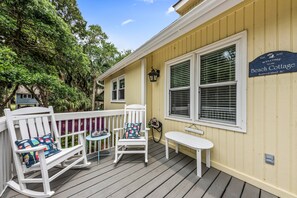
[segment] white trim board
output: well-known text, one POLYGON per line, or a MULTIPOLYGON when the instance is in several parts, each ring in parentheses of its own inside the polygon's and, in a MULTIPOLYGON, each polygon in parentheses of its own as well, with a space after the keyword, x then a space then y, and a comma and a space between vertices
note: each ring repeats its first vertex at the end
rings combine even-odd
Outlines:
POLYGON ((146 59, 142 58, 144 59, 141 59, 141 104, 144 105, 146 104, 146 68, 147 62, 146 64, 146 59))
POLYGON ((140 59, 168 43, 176 39, 182 35, 190 31, 206 22, 224 12, 240 3, 245 0, 209 0, 205 1, 193 9, 188 13, 181 17, 166 28, 153 37, 137 49, 131 54, 116 64, 104 73, 99 76, 98 80, 104 80, 104 79, 132 63, 135 61, 140 59))

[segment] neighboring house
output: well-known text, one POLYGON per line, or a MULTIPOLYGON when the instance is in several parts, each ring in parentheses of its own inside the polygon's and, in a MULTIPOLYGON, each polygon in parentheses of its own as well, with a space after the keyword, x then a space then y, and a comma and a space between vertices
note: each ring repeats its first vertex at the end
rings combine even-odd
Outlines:
MULTIPOLYGON (((180 0, 174 7, 182 16, 124 59, 100 76, 98 80, 104 80, 105 89, 104 96, 104 109, 121 109, 126 104, 140 103, 147 104, 148 118, 155 117, 162 122, 164 132, 175 130, 180 131, 193 124, 198 128, 204 131, 203 137, 212 141, 215 145, 211 157, 212 166, 281 197, 297 197, 297 73, 292 72, 279 74, 284 68, 291 72, 297 66, 295 54, 290 53, 295 58, 289 59, 283 57, 287 52, 266 53, 277 51, 297 52, 297 0, 206 0, 202 1, 186 0, 180 0), (149 82, 148 75, 152 67, 160 71, 160 76, 156 82, 149 82), (258 63, 255 68, 251 69, 250 63, 257 58, 258 63)), ((193 150, 182 147, 181 151, 195 158, 193 150)))
MULTIPOLYGON (((16 94, 16 108, 20 108, 24 106, 38 106, 38 102, 37 101, 34 97, 25 87, 21 86, 20 86, 17 91, 16 94)), ((37 95, 40 93, 37 91, 34 93, 37 95)))

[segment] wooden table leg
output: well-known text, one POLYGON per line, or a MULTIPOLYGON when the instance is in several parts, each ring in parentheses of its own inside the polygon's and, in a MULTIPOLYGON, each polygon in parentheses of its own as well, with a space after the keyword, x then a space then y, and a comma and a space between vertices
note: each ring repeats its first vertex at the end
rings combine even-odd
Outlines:
POLYGON ((210 149, 207 149, 206 152, 206 165, 209 169, 210 167, 210 149))
POLYGON ((196 158, 197 166, 197 176, 200 177, 202 176, 201 161, 201 151, 202 150, 198 149, 196 151, 196 156, 197 160, 196 158))
POLYGON ((176 149, 175 150, 177 154, 178 152, 178 146, 179 146, 177 142, 176 143, 176 149))
POLYGON ((169 159, 168 144, 168 140, 169 139, 165 138, 165 144, 166 142, 165 149, 166 155, 166 159, 169 159))

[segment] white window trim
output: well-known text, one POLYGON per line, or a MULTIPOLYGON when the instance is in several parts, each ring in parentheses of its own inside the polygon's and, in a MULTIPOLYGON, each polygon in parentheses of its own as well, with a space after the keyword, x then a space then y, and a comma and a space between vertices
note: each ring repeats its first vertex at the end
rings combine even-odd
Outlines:
POLYGON ((165 119, 195 124, 217 128, 246 133, 246 118, 247 114, 246 109, 246 95, 247 89, 246 85, 247 77, 247 31, 242 31, 244 32, 239 33, 206 46, 187 54, 172 60, 165 62, 165 84, 166 88, 164 100, 165 108, 164 110, 165 114, 165 119), (199 105, 198 94, 198 85, 200 76, 198 66, 199 57, 204 54, 226 47, 233 45, 231 44, 236 44, 236 54, 241 54, 238 56, 236 56, 236 66, 235 73, 236 71, 237 91, 237 101, 236 125, 212 121, 198 120, 199 105), (190 79, 191 84, 190 91, 190 95, 191 99, 190 103, 191 107, 190 114, 190 118, 186 118, 179 116, 175 116, 169 115, 169 97, 170 75, 170 66, 187 60, 190 60, 190 66, 191 70, 190 79))
MULTIPOLYGON (((124 90, 126 90, 126 82, 125 75, 120 75, 122 76, 119 76, 111 80, 111 84, 110 97, 111 95, 110 100, 110 102, 113 103, 125 103, 125 99, 126 97, 125 98, 120 100, 121 99, 117 99, 119 98, 119 93, 118 93, 120 88, 119 87, 119 81, 123 79, 125 80, 125 86, 124 90), (116 88, 117 94, 117 98, 115 101, 112 97, 113 87, 113 83, 116 82, 117 82, 117 90, 116 88)), ((125 95, 126 96, 126 92, 125 95)))

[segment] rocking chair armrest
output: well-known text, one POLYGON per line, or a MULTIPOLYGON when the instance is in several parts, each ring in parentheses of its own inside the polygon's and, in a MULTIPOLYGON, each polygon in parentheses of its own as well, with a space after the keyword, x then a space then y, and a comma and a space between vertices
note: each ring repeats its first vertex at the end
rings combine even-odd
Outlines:
POLYGON ((146 129, 141 130, 141 132, 147 132, 151 129, 149 128, 144 128, 146 129))
POLYGON ((83 131, 75 132, 70 134, 64 135, 59 136, 58 138, 62 138, 71 136, 76 135, 84 134, 86 131, 85 130, 83 131))
POLYGON ((118 131, 125 129, 123 128, 116 128, 112 130, 117 133, 120 132, 118 131))
POLYGON ((43 146, 40 146, 29 148, 16 150, 16 152, 21 154, 22 153, 26 153, 31 152, 44 150, 47 146, 45 145, 41 145, 43 146))

